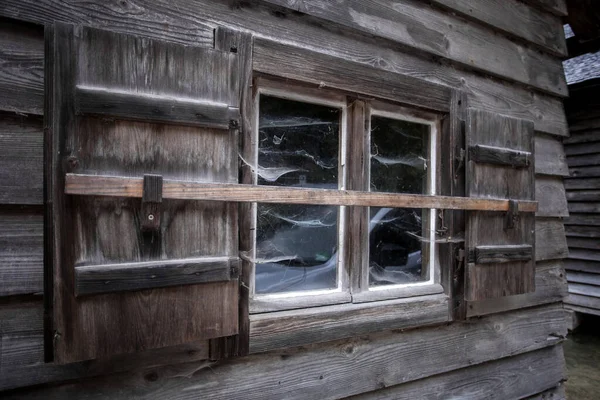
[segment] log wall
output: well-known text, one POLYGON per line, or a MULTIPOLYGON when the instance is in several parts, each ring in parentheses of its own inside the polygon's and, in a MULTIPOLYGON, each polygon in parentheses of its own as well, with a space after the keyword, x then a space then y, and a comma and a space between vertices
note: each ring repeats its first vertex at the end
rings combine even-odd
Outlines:
POLYGON ((567 292, 563 260, 568 253, 563 219, 569 214, 562 178, 569 174, 561 139, 569 134, 563 104, 566 88, 560 58, 566 51, 561 19, 565 9, 563 0, 488 0, 482 1, 436 0, 429 3, 406 0, 349 1, 334 7, 330 1, 267 0, 263 1, 170 0, 73 3, 61 0, 4 0, 0 6, 0 155, 0 388, 5 398, 154 398, 318 398, 329 399, 357 396, 362 399, 429 397, 441 392, 460 398, 482 398, 492 394, 499 398, 564 398, 561 383, 565 376, 561 341, 567 330, 561 301, 567 292), (303 331, 292 331, 294 347, 271 346, 270 336, 279 321, 251 320, 251 348, 256 353, 244 358, 209 364, 206 342, 107 359, 65 365, 43 364, 42 322, 43 230, 42 178, 43 52, 43 24, 56 20, 83 24, 193 45, 212 46, 214 27, 223 25, 251 32, 264 43, 279 42, 462 90, 469 96, 469 106, 534 121, 536 133, 536 197, 541 204, 536 219, 536 292, 503 299, 468 303, 468 321, 439 325, 448 319, 428 317, 426 328, 415 322, 424 321, 419 313, 402 315, 391 331, 343 340, 330 333, 325 342, 307 345, 303 331))

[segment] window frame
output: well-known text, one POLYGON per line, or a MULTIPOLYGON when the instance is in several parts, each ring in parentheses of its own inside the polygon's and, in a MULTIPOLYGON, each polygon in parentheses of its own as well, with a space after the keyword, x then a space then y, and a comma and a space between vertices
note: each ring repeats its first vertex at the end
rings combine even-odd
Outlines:
MULTIPOLYGON (((435 165, 429 165, 433 173, 427 173, 428 189, 425 194, 437 194, 440 190, 440 164, 442 122, 446 114, 419 109, 415 107, 402 105, 385 99, 360 99, 342 90, 331 90, 312 86, 303 82, 283 80, 279 77, 256 75, 253 81, 253 125, 255 129, 247 133, 252 136, 249 140, 252 145, 252 166, 258 165, 258 131, 260 112, 260 96, 264 95, 340 109, 340 126, 338 175, 338 190, 343 190, 352 184, 348 171, 352 160, 347 160, 347 155, 356 150, 352 147, 358 144, 349 140, 349 132, 355 115, 351 108, 353 102, 358 101, 365 103, 365 109, 362 134, 365 139, 359 142, 365 147, 358 150, 365 159, 370 152, 370 125, 372 116, 380 116, 393 119, 425 124, 430 127, 430 143, 428 152, 435 165)), ((368 288, 368 232, 364 232, 360 239, 362 258, 361 265, 351 265, 347 259, 345 249, 349 247, 348 238, 359 233, 346 231, 350 218, 346 207, 340 205, 338 217, 338 258, 337 263, 338 287, 334 289, 263 294, 254 293, 255 275, 255 263, 250 261, 251 269, 249 287, 250 295, 249 308, 250 314, 291 310, 333 305, 354 304, 444 293, 444 289, 440 283, 441 268, 438 253, 438 245, 429 246, 429 259, 433 254, 433 262, 429 266, 430 279, 423 282, 385 286, 376 289, 368 288), (366 281, 366 290, 362 288, 366 281), (357 285, 357 280, 363 283, 357 285)), ((251 238, 252 247, 248 259, 255 260, 257 205, 253 203, 251 212, 252 224, 251 238)), ((370 158, 366 165, 367 184, 359 190, 369 191, 370 158)), ((369 207, 360 207, 363 217, 368 219, 369 207)), ((431 229, 431 219, 437 210, 429 211, 428 219, 431 229)), ((257 174, 252 172, 252 183, 256 185, 258 181, 257 174)))

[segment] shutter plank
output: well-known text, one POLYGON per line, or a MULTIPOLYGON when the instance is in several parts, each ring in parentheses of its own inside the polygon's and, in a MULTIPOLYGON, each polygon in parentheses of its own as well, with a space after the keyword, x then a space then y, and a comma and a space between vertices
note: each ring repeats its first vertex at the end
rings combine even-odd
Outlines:
POLYGON ((231 260, 238 257, 237 206, 233 204, 165 199, 152 205, 161 213, 155 230, 142 230, 140 221, 143 216, 142 199, 92 196, 84 197, 64 195, 64 177, 67 171, 137 178, 152 174, 166 179, 211 182, 237 182, 237 161, 231 158, 238 146, 229 130, 229 118, 239 110, 238 55, 232 52, 181 45, 83 27, 56 24, 56 35, 51 40, 55 50, 48 59, 55 69, 49 99, 53 101, 50 137, 53 190, 53 245, 55 271, 46 267, 51 282, 60 282, 55 288, 53 317, 57 339, 53 342, 55 361, 62 363, 98 358, 238 334, 239 285, 236 274, 232 277, 230 268, 206 263, 206 257, 231 260), (146 117, 154 108, 159 110, 160 118, 146 117), (201 121, 190 115, 191 111, 202 114, 201 121), (109 105, 103 111, 96 107, 105 103, 109 105), (131 115, 144 120, 128 120, 131 115), (76 98, 81 112, 77 115, 76 98), (121 291, 105 293, 105 289, 121 291))
MULTIPOLYGON (((468 213, 466 245, 470 255, 467 266, 465 299, 471 301, 528 293, 535 290, 534 276, 535 272, 534 253, 535 213, 520 213, 512 228, 507 228, 505 212, 472 211, 468 213)), ((467 193, 468 197, 520 200, 535 200, 534 153, 534 139, 533 122, 511 118, 479 110, 469 109, 468 113, 466 134, 467 146, 471 149, 485 149, 484 153, 473 151, 467 152, 467 193)))

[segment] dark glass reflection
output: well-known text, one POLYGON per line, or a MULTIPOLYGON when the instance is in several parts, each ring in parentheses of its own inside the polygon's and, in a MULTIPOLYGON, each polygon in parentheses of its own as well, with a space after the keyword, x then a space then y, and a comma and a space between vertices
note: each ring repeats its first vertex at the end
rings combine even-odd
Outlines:
MULTIPOLYGON (((370 212, 369 241, 369 280, 371 286, 402 284, 427 280, 427 271, 422 268, 428 261, 426 251, 428 247, 421 239, 429 237, 427 222, 422 221, 424 216, 426 221, 429 210, 381 208, 371 207, 370 212)), ((427 185, 430 130, 429 125, 375 116, 371 118, 371 162, 370 187, 371 191, 382 192, 422 194, 427 193, 427 185)))
MULTIPOLYGON (((256 269, 255 292, 260 294, 281 292, 330 289, 337 287, 337 231, 338 207, 322 206, 258 204, 257 209, 256 269)), ((260 101, 258 159, 257 173, 259 185, 338 189, 339 122, 340 109, 294 101, 262 95, 260 101)))

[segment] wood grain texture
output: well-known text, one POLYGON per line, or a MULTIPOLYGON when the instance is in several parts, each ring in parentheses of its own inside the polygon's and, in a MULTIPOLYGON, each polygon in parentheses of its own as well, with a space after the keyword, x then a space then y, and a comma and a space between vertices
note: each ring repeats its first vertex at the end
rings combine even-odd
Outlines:
POLYGON ((468 25, 454 17, 413 0, 403 0, 392 3, 383 0, 347 1, 342 5, 320 0, 304 0, 299 3, 294 0, 265 0, 269 3, 288 8, 348 28, 394 41, 413 48, 451 60, 463 66, 480 70, 507 79, 530 85, 553 94, 565 96, 567 91, 561 63, 554 58, 519 45, 499 35, 495 35, 477 25, 468 25), (466 29, 457 30, 451 27, 461 25, 466 29), (544 70, 541 74, 540 67, 544 70))
POLYGON ((563 383, 559 383, 558 386, 530 397, 526 398, 526 400, 567 400, 566 392, 565 391, 565 387, 563 383))
POLYGON ((565 274, 565 269, 562 261, 547 261, 536 263, 535 286, 535 292, 496 299, 468 302, 467 311, 467 316, 469 317, 492 314, 525 308, 534 306, 562 301, 567 296, 567 282, 565 274))
POLYGON ((541 217, 567 217, 569 214, 565 189, 562 178, 558 177, 542 176, 536 176, 535 187, 535 197, 538 202, 538 211, 536 212, 536 216, 541 217))
POLYGON ((579 155, 573 156, 567 156, 567 162, 569 167, 588 166, 592 166, 600 164, 600 154, 596 153, 596 154, 579 155))
POLYGON ((109 116, 121 119, 145 121, 223 129, 228 129, 233 120, 237 125, 239 118, 239 109, 231 108, 225 103, 219 103, 209 100, 161 96, 145 94, 138 94, 126 91, 109 90, 103 87, 90 87, 78 86, 75 91, 76 103, 76 113, 80 115, 92 115, 109 116))
POLYGON ((43 93, 43 63, 44 55, 43 30, 41 26, 0 17, 0 66, 0 91, 2 95, 0 102, 0 110, 20 113, 43 115, 43 104, 44 100, 43 93))
POLYGON ((535 249, 536 261, 559 259, 566 258, 569 253, 565 235, 565 227, 561 219, 536 219, 535 230, 535 235, 536 247, 535 249))
POLYGON ((262 60, 261 67, 256 69, 264 73, 315 84, 322 88, 333 88, 355 93, 398 102, 431 110, 445 112, 449 111, 450 89, 444 86, 435 84, 408 76, 381 70, 376 70, 363 64, 348 61, 296 47, 280 44, 269 40, 257 39, 254 51, 257 57, 262 60))
POLYGON ((567 51, 565 39, 562 29, 563 23, 559 17, 548 13, 539 11, 519 1, 511 0, 480 0, 476 2, 465 0, 434 0, 433 3, 444 7, 465 17, 492 27, 513 36, 521 38, 547 51, 560 56, 567 56, 567 51))
POLYGON ((514 168, 524 168, 530 166, 532 153, 519 151, 503 148, 499 148, 491 146, 479 145, 469 146, 470 160, 477 163, 510 166, 514 168))
MULTIPOLYGON (((212 41, 212 29, 204 29, 208 25, 215 26, 223 23, 275 41, 285 36, 300 46, 378 68, 411 76, 463 90, 470 95, 471 105, 490 111, 535 121, 536 130, 567 137, 566 118, 561 100, 529 90, 521 86, 489 79, 446 64, 433 62, 423 57, 391 47, 378 39, 361 36, 322 25, 307 24, 301 15, 288 14, 283 18, 272 10, 259 4, 236 3, 234 8, 225 3, 206 0, 177 2, 176 7, 168 0, 155 1, 151 3, 136 3, 134 9, 120 3, 109 7, 98 7, 93 3, 78 4, 77 7, 57 0, 22 0, 6 0, 0 8, 0 14, 38 23, 50 23, 55 20, 84 23, 93 26, 111 25, 111 21, 117 21, 112 28, 118 31, 127 31, 153 37, 165 33, 171 41, 195 45, 212 41), (171 21, 167 28, 161 28, 164 20, 171 21)), ((42 109, 42 73, 35 84, 38 88, 36 108, 42 109)), ((43 48, 41 35, 39 49, 43 48)), ((39 71, 43 68, 40 57, 39 71)), ((33 95, 23 96, 33 100, 33 95)))
POLYGON ((170 260, 84 266, 75 266, 75 292, 77 296, 112 292, 129 291, 212 282, 229 281, 238 277, 239 263, 238 257, 207 257, 192 259, 170 260))
POLYGON ((535 139, 535 170, 536 174, 544 175, 563 176, 568 176, 569 174, 566 158, 563 146, 560 139, 548 135, 540 134, 536 134, 535 139))
POLYGON ((251 316, 251 353, 256 353, 341 339, 354 337, 374 332, 444 323, 449 320, 448 307, 448 297, 443 295, 439 295, 416 297, 407 299, 393 300, 371 303, 327 306, 308 309, 278 312, 251 316))
POLYGON ((0 208, 0 296, 32 294, 42 292, 43 270, 43 217, 40 209, 25 209, 21 210, 5 208, 0 208))
POLYGON ((594 238, 576 237, 570 237, 567 233, 567 243, 570 248, 584 248, 596 250, 600 250, 600 241, 594 238))
POLYGON ((0 204, 19 204, 38 205, 43 203, 42 189, 43 183, 43 131, 41 118, 34 116, 21 116, 0 112, 0 204))
POLYGON ((153 124, 146 122, 109 120, 75 115, 75 106, 72 94, 77 86, 100 87, 150 95, 194 98, 239 107, 237 75, 237 54, 181 45, 87 28, 57 25, 54 40, 53 119, 50 126, 55 133, 52 144, 53 201, 55 265, 54 320, 58 339, 54 341, 56 361, 70 362, 236 334, 238 329, 238 281, 224 282, 74 298, 74 266, 189 258, 204 256, 237 256, 237 214, 233 205, 196 202, 163 201, 160 232, 147 234, 139 234, 140 200, 100 198, 76 198, 64 195, 64 173, 71 170, 139 177, 152 172, 167 178, 230 182, 237 176, 237 168, 233 172, 231 152, 235 146, 227 132, 195 127, 153 124), (110 57, 110 64, 98 58, 110 57))
MULTIPOLYGON (((191 181, 165 180, 163 186, 163 195, 164 199, 183 200, 203 200, 233 202, 250 202, 352 206, 362 206, 422 208, 431 208, 465 210, 508 211, 508 200, 487 198, 381 193, 345 190, 270 187, 254 185, 205 183, 191 181)), ((119 177, 102 175, 66 174, 65 193, 72 195, 141 198, 142 195, 142 178, 119 177)), ((537 202, 530 200, 518 200, 518 207, 520 212, 531 213, 537 211, 537 202)))
POLYGON ((155 398, 167 395, 178 400, 209 397, 216 400, 236 398, 255 399, 301 399, 308 398, 333 399, 372 391, 475 365, 496 359, 530 352, 557 344, 567 334, 565 312, 559 304, 491 316, 473 321, 419 330, 395 331, 236 359, 212 365, 198 362, 163 367, 151 368, 58 386, 35 388, 13 393, 7 399, 18 398, 25 395, 32 399, 57 399, 81 395, 91 400, 101 398, 128 399, 155 398))
MULTIPOLYGON (((481 265, 476 262, 467 262, 467 269, 465 299, 472 301, 534 292, 535 263, 532 259, 508 263, 486 264, 481 265)), ((470 159, 471 154, 467 151, 466 166, 467 195, 473 197, 485 197, 521 200, 531 200, 535 198, 534 162, 527 168, 518 169, 490 164, 479 164, 470 159)), ((483 145, 531 153, 533 158, 534 144, 533 124, 529 121, 510 118, 470 108, 468 112, 466 134, 467 146, 483 145)), ((535 249, 535 215, 521 214, 512 229, 505 229, 505 216, 501 214, 492 214, 488 212, 472 212, 467 215, 466 238, 466 248, 467 252, 482 246, 517 246, 528 245, 535 249)))
POLYGON ((566 379, 564 358, 561 345, 496 361, 479 366, 462 369, 428 379, 397 386, 388 387, 372 392, 346 398, 348 400, 382 400, 393 399, 398 400, 433 399, 440 396, 450 399, 475 400, 487 398, 510 399, 523 398, 546 388, 553 387, 560 381, 566 379), (518 374, 514 371, 523 371, 518 374))
POLYGON ((474 247, 474 253, 471 260, 471 254, 469 262, 473 262, 477 264, 493 264, 508 263, 516 261, 527 261, 532 260, 533 248, 529 245, 491 245, 486 246, 478 246, 474 247))
POLYGON ((541 9, 552 13, 558 16, 567 16, 567 9, 566 0, 525 0, 525 2, 530 4, 541 9))

